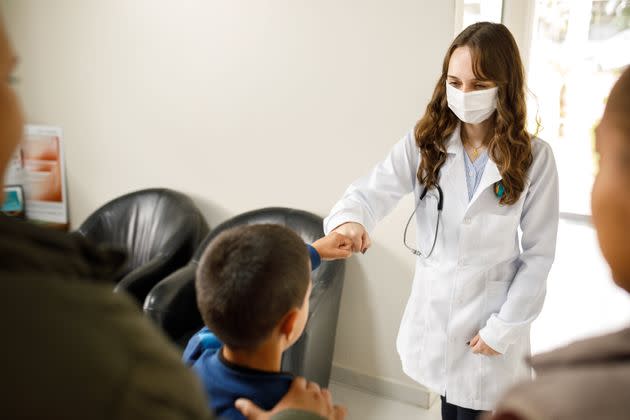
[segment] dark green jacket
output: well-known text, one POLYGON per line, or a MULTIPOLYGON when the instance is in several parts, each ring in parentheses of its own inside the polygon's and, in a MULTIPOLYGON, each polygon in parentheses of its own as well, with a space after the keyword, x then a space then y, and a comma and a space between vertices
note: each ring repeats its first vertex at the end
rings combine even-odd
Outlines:
MULTIPOLYGON (((123 294, 113 294, 110 280, 122 264, 125 257, 114 251, 96 248, 81 238, 0 217, 0 331, 2 342, 0 353, 1 375, 0 402, 2 418, 94 419, 213 419, 198 380, 180 361, 178 352, 161 333, 150 324, 130 298, 123 294)), ((320 418, 306 413, 295 413, 290 419, 320 418)))

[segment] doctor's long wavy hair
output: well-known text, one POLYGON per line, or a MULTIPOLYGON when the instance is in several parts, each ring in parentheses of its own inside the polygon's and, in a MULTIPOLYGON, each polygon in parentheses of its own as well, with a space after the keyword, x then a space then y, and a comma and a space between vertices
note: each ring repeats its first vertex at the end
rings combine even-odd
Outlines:
POLYGON ((474 73, 477 79, 494 81, 498 87, 497 110, 490 118, 494 119, 493 128, 494 132, 488 144, 488 153, 497 166, 502 177, 505 193, 500 200, 501 204, 510 205, 517 202, 525 187, 527 171, 532 163, 531 135, 526 131, 526 112, 524 70, 517 45, 512 35, 504 25, 486 22, 480 22, 469 26, 457 36, 449 48, 443 62, 442 74, 436 85, 433 95, 424 115, 415 125, 415 140, 421 154, 421 164, 418 170, 417 177, 420 183, 430 188, 437 186, 439 172, 447 157, 446 142, 459 123, 459 119, 448 107, 446 92, 447 71, 452 53, 459 47, 467 46, 471 52, 474 73))

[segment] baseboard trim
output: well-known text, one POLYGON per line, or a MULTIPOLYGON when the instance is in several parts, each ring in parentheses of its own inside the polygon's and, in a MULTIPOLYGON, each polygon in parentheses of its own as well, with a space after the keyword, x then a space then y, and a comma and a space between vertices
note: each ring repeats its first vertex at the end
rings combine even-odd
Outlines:
POLYGON ((331 381, 335 382, 377 395, 377 396, 399 401, 428 409, 436 399, 436 395, 425 388, 406 384, 394 380, 368 375, 348 368, 333 364, 331 374, 331 381))

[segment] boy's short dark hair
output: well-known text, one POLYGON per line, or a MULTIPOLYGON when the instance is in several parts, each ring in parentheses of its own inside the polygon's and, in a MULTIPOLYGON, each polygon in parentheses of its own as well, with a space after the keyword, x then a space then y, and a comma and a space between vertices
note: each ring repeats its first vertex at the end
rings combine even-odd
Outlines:
POLYGON ((309 255, 305 244, 299 236, 291 230, 279 225, 260 224, 237 227, 227 230, 212 241, 202 256, 196 275, 197 304, 205 324, 224 343, 233 349, 253 349, 268 336, 291 308, 301 308, 309 284, 310 276, 309 255))

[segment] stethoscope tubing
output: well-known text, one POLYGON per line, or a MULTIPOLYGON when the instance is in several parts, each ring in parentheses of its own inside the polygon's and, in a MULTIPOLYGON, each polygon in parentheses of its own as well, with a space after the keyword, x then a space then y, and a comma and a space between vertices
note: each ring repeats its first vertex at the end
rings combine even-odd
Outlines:
POLYGON ((407 222, 404 230, 403 239, 403 245, 415 255, 417 256, 421 256, 425 258, 429 258, 432 254, 434 250, 437 240, 439 228, 443 206, 443 193, 440 186, 436 184, 436 188, 438 191, 438 203, 437 207, 438 211, 438 214, 436 222, 435 233, 432 245, 429 251, 426 255, 420 251, 416 249, 409 246, 406 240, 407 236, 407 232, 412 219, 416 213, 421 202, 425 197, 429 189, 425 186, 420 196, 418 203, 409 218, 407 222))

